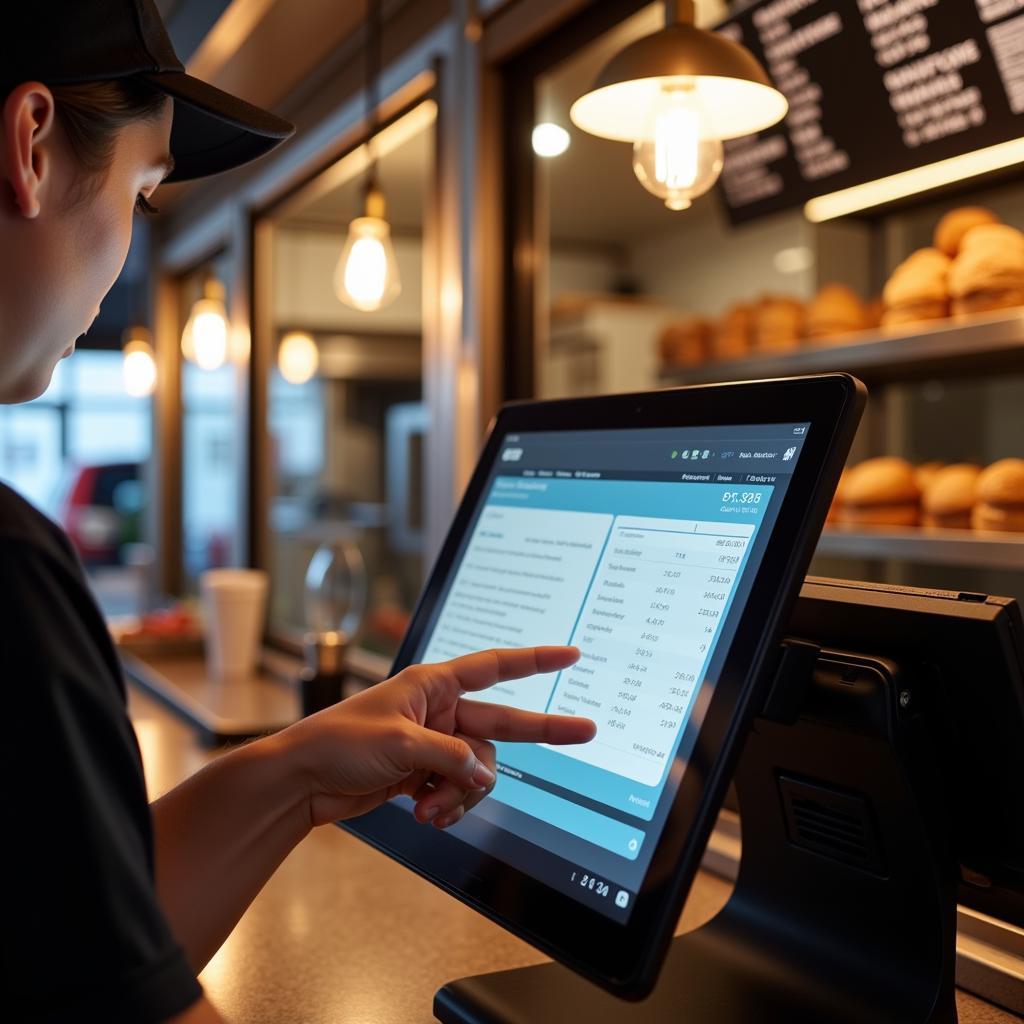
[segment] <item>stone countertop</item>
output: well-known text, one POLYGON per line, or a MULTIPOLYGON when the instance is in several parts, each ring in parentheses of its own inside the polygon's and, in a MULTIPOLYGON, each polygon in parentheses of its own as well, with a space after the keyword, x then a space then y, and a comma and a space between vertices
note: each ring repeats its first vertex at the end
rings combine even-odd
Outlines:
MULTIPOLYGON (((332 825, 312 832, 282 864, 200 978, 210 998, 229 1022, 260 1024, 431 1024, 434 992, 448 982, 469 975, 545 962, 542 954, 382 854, 332 825)), ((198 745, 194 731, 146 695, 132 691, 131 713, 141 745, 151 796, 164 792, 217 754, 198 745)), ((719 910, 730 894, 731 884, 709 873, 700 873, 677 930, 696 928, 719 910)), ((960 1024, 1013 1024, 1021 1019, 966 993, 957 992, 960 1024)))

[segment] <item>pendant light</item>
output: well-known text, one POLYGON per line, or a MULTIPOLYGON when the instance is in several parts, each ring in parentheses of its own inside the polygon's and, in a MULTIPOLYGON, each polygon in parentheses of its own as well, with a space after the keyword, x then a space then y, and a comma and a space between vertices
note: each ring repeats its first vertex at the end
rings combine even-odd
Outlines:
POLYGON ((781 121, 789 108, 785 97, 773 86, 765 69, 745 47, 721 35, 695 27, 693 0, 665 0, 666 27, 627 46, 603 67, 589 92, 574 101, 569 118, 584 131, 603 138, 633 143, 633 169, 641 184, 673 210, 686 209, 696 197, 708 191, 720 175, 723 161, 722 140, 753 134, 781 121))
POLYGON ((122 341, 123 364, 122 368, 125 390, 129 396, 141 398, 151 395, 155 389, 157 373, 150 332, 146 327, 136 324, 123 332, 122 341))
POLYGON ((225 287, 212 273, 207 272, 204 278, 202 295, 193 305, 181 339, 181 349, 185 358, 206 370, 216 370, 226 362, 228 355, 228 323, 225 302, 225 287))
POLYGON ((380 0, 369 0, 367 28, 366 73, 367 118, 369 125, 368 149, 369 163, 365 188, 363 215, 353 220, 334 274, 334 291, 339 300, 361 311, 370 312, 383 308, 397 297, 401 289, 398 267, 391 239, 384 196, 378 182, 375 142, 379 101, 378 90, 381 56, 380 0))
POLYGON ((319 365, 319 351, 315 340, 309 333, 301 331, 290 331, 280 341, 278 352, 278 368, 281 375, 288 383, 299 385, 306 383, 314 377, 319 365))

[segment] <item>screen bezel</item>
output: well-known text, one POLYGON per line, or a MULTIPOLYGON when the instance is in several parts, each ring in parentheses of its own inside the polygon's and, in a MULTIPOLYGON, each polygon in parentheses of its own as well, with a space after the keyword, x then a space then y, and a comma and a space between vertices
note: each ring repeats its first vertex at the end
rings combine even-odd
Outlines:
POLYGON ((816 544, 866 398, 865 386, 846 374, 679 388, 634 394, 510 404, 496 418, 437 561, 424 588, 392 670, 405 668, 420 644, 485 489, 506 434, 664 427, 691 428, 795 422, 810 424, 772 533, 752 586, 680 786, 628 922, 623 925, 443 831, 418 824, 403 808, 388 804, 341 825, 533 945, 608 990, 627 998, 641 998, 652 988, 723 797, 761 690, 761 671, 767 652, 774 648, 816 544))

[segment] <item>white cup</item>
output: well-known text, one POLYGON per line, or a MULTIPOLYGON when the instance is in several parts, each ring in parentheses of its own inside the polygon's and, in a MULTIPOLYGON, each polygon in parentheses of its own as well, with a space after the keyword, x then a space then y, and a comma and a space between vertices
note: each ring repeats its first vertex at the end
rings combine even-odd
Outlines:
POLYGON ((226 568, 208 570, 199 577, 204 610, 207 666, 212 676, 219 679, 250 675, 257 662, 267 596, 268 576, 263 570, 226 568))

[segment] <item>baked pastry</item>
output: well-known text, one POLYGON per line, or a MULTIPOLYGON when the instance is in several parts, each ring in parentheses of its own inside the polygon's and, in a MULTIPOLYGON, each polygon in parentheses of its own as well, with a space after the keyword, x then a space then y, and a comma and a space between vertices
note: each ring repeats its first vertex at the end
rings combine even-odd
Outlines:
POLYGON ((946 317, 949 312, 949 293, 948 280, 950 261, 945 254, 934 248, 924 248, 914 252, 894 270, 883 290, 883 301, 885 309, 881 321, 883 326, 892 326, 946 317))
POLYGON ((753 308, 750 304, 742 303, 731 306, 716 324, 712 338, 711 346, 714 358, 721 360, 743 358, 749 354, 752 346, 753 308))
POLYGON ((1024 304, 1024 234, 1008 225, 996 224, 971 228, 963 237, 959 253, 950 268, 949 284, 953 313, 973 313, 1015 306, 1024 304))
POLYGON ((920 492, 915 480, 913 465, 903 459, 895 457, 881 457, 865 460, 850 470, 844 483, 841 521, 850 525, 893 526, 916 526, 919 520, 920 492))
POLYGON ((987 208, 973 206, 954 208, 945 214, 937 223, 933 238, 935 248, 952 258, 958 254, 962 240, 966 232, 979 225, 998 224, 1000 219, 987 208))
POLYGON ((984 470, 978 478, 976 488, 976 501, 972 516, 972 527, 977 530, 992 530, 1012 532, 1024 531, 1024 459, 1010 458, 995 462, 984 470))
POLYGON ((915 469, 915 481, 923 496, 929 484, 936 474, 945 464, 940 461, 931 461, 918 465, 915 469))
POLYGON ((692 366, 702 363, 708 358, 710 351, 711 328, 708 322, 700 318, 693 317, 670 324, 664 329, 659 338, 659 355, 663 366, 692 366))
POLYGON ((827 338, 861 330, 868 326, 866 309, 859 296, 844 284, 830 283, 821 287, 813 300, 809 303, 806 313, 806 333, 809 338, 827 338))
POLYGON ((793 298, 781 296, 766 296, 759 301, 754 309, 753 330, 754 349, 766 352, 782 352, 791 351, 799 346, 803 334, 805 310, 803 303, 793 298))
POLYGON ((969 529, 975 501, 976 484, 981 471, 980 467, 967 463, 947 465, 937 471, 924 489, 922 497, 922 521, 925 526, 956 529, 969 529))
POLYGON ((865 306, 865 312, 866 328, 876 328, 881 325, 885 309, 884 301, 881 296, 877 296, 867 302, 865 306))

